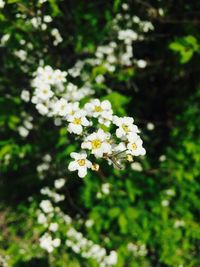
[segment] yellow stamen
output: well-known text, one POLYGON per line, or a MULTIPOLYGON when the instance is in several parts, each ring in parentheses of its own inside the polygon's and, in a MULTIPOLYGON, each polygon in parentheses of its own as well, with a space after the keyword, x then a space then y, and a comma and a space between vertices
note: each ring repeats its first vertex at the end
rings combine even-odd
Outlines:
POLYGON ((79 118, 74 118, 74 119, 73 123, 79 125, 81 124, 81 119, 79 118))
POLYGON ((98 171, 99 169, 99 165, 95 163, 94 163, 91 168, 93 171, 98 171))
POLYGON ((129 132, 129 127, 127 125, 123 124, 122 126, 123 130, 127 133, 129 132))
POLYGON ((86 161, 85 159, 80 159, 76 162, 78 162, 79 166, 84 166, 86 161))
POLYGON ((127 160, 128 162, 132 162, 133 160, 133 159, 132 155, 127 155, 127 160))
POLYGON ((99 139, 94 139, 96 140, 91 141, 92 149, 96 149, 100 148, 102 143, 99 139))
POLYGON ((43 88, 43 93, 46 94, 48 93, 48 90, 44 89, 43 88))
POLYGON ((134 143, 131 145, 133 150, 136 150, 137 149, 137 145, 134 143))
POLYGON ((95 106, 94 111, 97 112, 101 112, 102 110, 101 106, 95 106))

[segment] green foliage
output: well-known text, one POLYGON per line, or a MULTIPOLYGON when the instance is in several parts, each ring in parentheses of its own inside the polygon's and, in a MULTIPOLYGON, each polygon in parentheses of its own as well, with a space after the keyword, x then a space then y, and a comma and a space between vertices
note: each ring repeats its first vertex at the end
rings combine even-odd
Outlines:
POLYGON ((180 63, 184 64, 188 62, 193 56, 195 52, 199 53, 199 45, 197 39, 193 36, 190 35, 188 36, 176 39, 175 41, 169 44, 169 47, 170 49, 178 54, 180 59, 180 63))
MULTIPOLYGON (((141 128, 147 153, 146 157, 136 161, 142 169, 134 168, 132 163, 126 165, 122 171, 100 163, 100 170, 89 174, 84 180, 68 172, 67 167, 70 153, 79 147, 79 143, 68 135, 65 125, 55 126, 52 119, 41 116, 36 112, 32 104, 23 102, 20 97, 21 91, 26 88, 31 91, 30 80, 40 61, 64 70, 73 65, 76 60, 93 54, 96 46, 103 43, 109 35, 109 27, 115 14, 120 10, 122 0, 106 1, 61 1, 50 0, 43 6, 34 1, 16 0, 8 0, 5 10, 0 9, 0 35, 11 34, 6 44, 0 47, 1 56, 0 81, 0 186, 0 257, 8 257, 8 267, 38 266, 51 267, 98 267, 96 262, 82 258, 64 245, 50 255, 39 247, 39 239, 44 230, 37 222, 38 205, 41 199, 40 188, 52 185, 56 178, 66 177, 66 186, 62 189, 67 198, 61 205, 62 210, 73 218, 75 228, 83 232, 84 236, 110 251, 116 249, 119 259, 116 267, 200 267, 199 255, 200 229, 199 221, 200 199, 200 127, 199 120, 200 116, 199 61, 199 33, 195 20, 199 20, 197 0, 187 3, 177 2, 174 6, 169 3, 150 1, 143 3, 139 1, 130 2, 130 14, 151 21, 156 29, 135 43, 135 58, 147 58, 148 65, 146 69, 138 69, 132 66, 117 70, 108 77, 105 84, 95 84, 93 90, 101 100, 107 99, 112 103, 113 109, 117 115, 132 115, 141 128), (50 15, 53 19, 46 31, 34 28, 29 24, 25 23, 23 18, 15 15, 19 13, 31 19, 35 16, 38 6, 42 13, 50 15), (53 157, 44 179, 40 179, 37 170, 45 154, 49 154, 53 157), (32 117, 33 128, 27 137, 20 136, 19 129, 28 115, 32 117), (64 41, 57 47, 52 45, 51 29, 58 28, 64 41), (30 60, 20 61, 14 52, 24 48, 30 60), (93 220, 93 227, 85 227, 84 223, 79 225, 78 221, 93 220), (103 185, 109 183, 110 188, 109 194, 103 194, 103 185), (34 49, 30 50, 26 46, 22 48, 23 39, 26 44, 33 44, 34 49), (147 127, 149 122, 153 122, 155 129, 151 132, 147 127), (159 15, 158 8, 162 8, 167 17, 159 15), (189 21, 190 14, 194 20, 189 21), (177 17, 182 18, 177 23, 177 17), (175 55, 179 57, 178 62, 175 55)), ((98 74, 106 74, 105 67, 100 66, 90 69, 90 78, 92 82, 98 74)), ((61 228, 60 237, 64 244, 66 239, 66 225, 57 218, 61 228)))

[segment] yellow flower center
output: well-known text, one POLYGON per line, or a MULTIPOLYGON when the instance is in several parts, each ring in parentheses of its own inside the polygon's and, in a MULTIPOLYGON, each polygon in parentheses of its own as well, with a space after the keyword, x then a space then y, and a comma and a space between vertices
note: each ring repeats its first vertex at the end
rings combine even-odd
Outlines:
POLYGON ((48 93, 48 90, 47 89, 43 89, 43 93, 46 94, 48 93))
POLYGON ((74 119, 73 123, 79 125, 81 124, 81 119, 79 118, 74 118, 74 119))
POLYGON ((122 126, 123 130, 127 133, 129 132, 129 127, 127 125, 123 124, 122 126))
POLYGON ((100 148, 102 143, 99 139, 94 139, 96 140, 91 141, 92 149, 99 149, 100 148))
POLYGON ((136 150, 137 149, 137 145, 134 143, 131 145, 133 150, 136 150))
POLYGON ((79 166, 84 166, 86 161, 85 159, 80 159, 76 162, 78 162, 79 166))
POLYGON ((101 106, 95 106, 94 111, 97 112, 101 112, 102 110, 101 106))

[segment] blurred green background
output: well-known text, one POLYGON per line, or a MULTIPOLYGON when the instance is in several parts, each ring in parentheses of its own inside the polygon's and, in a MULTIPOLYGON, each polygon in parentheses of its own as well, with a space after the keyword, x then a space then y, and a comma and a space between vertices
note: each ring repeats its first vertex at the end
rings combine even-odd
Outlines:
MULTIPOLYGON (((102 266, 93 259, 87 258, 65 245, 66 237, 66 224, 59 218, 54 218, 60 225, 57 235, 62 241, 62 245, 51 253, 46 252, 39 246, 39 239, 45 230, 37 221, 39 204, 43 197, 40 191, 44 186, 53 187, 55 179, 64 177, 67 183, 61 190, 66 199, 58 206, 73 219, 73 227, 82 233, 88 239, 105 248, 107 252, 114 250, 118 255, 117 267, 200 267, 200 197, 200 75, 200 1, 190 1, 134 0, 124 2, 120 0, 107 1, 63 0, 10 0, 0 1, 0 164, 0 266, 33 267, 67 267, 102 266), (97 47, 116 39, 114 25, 117 15, 122 28, 128 27, 139 33, 143 30, 136 24, 128 23, 138 16, 141 21, 150 22, 153 26, 152 30, 142 32, 143 37, 133 41, 133 64, 117 67, 115 73, 106 72, 103 67, 89 67, 85 70, 90 76, 95 96, 101 99, 110 99, 116 114, 133 116, 141 131, 147 153, 144 158, 136 159, 121 171, 102 165, 103 173, 90 173, 83 180, 68 172, 69 154, 77 148, 77 142, 67 134, 66 125, 55 126, 52 118, 43 117, 35 109, 33 103, 23 101, 21 97, 22 89, 32 92, 31 81, 33 73, 41 63, 63 70, 68 70, 79 60, 94 56, 97 47), (53 29, 58 29, 62 39, 59 44, 55 44, 53 29), (134 61, 144 59, 147 65, 144 69, 139 67, 134 61), (51 155, 44 172, 40 167, 45 161, 45 155, 51 155), (106 77, 100 84, 95 81, 97 74, 106 77), (24 136, 19 127, 23 127, 29 132, 24 136), (45 15, 50 17, 49 22, 43 21, 45 15), (28 120, 33 125, 26 129, 28 120), (104 190, 108 183, 109 190, 104 190), (92 226, 87 227, 90 221, 92 226)), ((77 77, 71 79, 75 82, 80 83, 77 77)))

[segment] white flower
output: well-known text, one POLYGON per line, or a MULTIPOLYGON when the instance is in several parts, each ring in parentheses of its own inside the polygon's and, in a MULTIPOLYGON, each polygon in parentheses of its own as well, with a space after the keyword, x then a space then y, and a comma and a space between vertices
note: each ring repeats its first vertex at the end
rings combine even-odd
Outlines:
POLYGON ((126 42, 124 43, 129 43, 130 40, 131 42, 137 40, 138 38, 138 34, 134 31, 131 29, 127 29, 125 30, 120 30, 118 33, 118 38, 119 40, 123 40, 126 42))
POLYGON ((174 228, 184 227, 185 226, 185 222, 182 220, 176 220, 174 224, 174 228))
POLYGON ((24 122, 24 126, 29 130, 31 130, 33 127, 33 125, 30 121, 26 120, 24 122))
POLYGON ((52 237, 47 233, 46 233, 39 239, 40 243, 40 247, 44 249, 49 253, 51 253, 53 250, 54 249, 52 243, 52 237))
POLYGON ((138 156, 142 155, 142 156, 146 154, 146 152, 142 145, 143 143, 140 137, 135 133, 130 133, 128 136, 128 145, 127 143, 128 152, 129 152, 134 156, 138 156))
POLYGON ((85 127, 90 125, 90 123, 85 116, 86 114, 86 112, 81 110, 79 111, 78 111, 72 115, 68 115, 67 120, 69 123, 68 127, 68 131, 71 133, 74 133, 80 135, 83 131, 83 126, 85 126, 85 127))
POLYGON ((55 82, 62 83, 66 82, 66 80, 67 72, 63 71, 61 71, 58 69, 54 71, 54 74, 55 82))
POLYGON ((25 61, 27 57, 27 52, 21 49, 21 50, 14 51, 14 55, 18 57, 21 61, 25 61))
POLYGON ((53 91, 52 91, 50 86, 48 84, 44 84, 44 82, 41 86, 41 87, 36 88, 35 92, 34 92, 36 96, 40 99, 44 101, 49 99, 50 98, 54 95, 53 91))
POLYGON ((161 204, 164 208, 165 207, 169 205, 169 200, 162 200, 161 204))
POLYGON ((106 183, 102 184, 102 185, 101 189, 103 194, 108 195, 110 192, 110 184, 109 183, 106 183))
POLYGON ((72 115, 76 113, 76 112, 80 110, 79 107, 79 103, 77 102, 73 102, 75 103, 68 103, 67 107, 66 108, 66 112, 67 116, 66 114, 67 117, 72 115))
POLYGON ((134 162, 131 164, 131 168, 135 171, 141 172, 143 170, 142 165, 138 162, 134 162))
POLYGON ((110 126, 113 116, 112 113, 114 112, 110 111, 104 111, 106 112, 102 112, 100 118, 99 116, 98 121, 99 123, 108 127, 110 126))
POLYGON ((28 129, 24 128, 26 127, 20 126, 19 125, 18 130, 19 134, 23 137, 27 137, 29 133, 28 129))
POLYGON ((105 100, 101 102, 100 101, 99 99, 95 99, 90 102, 86 104, 85 104, 84 108, 87 112, 88 115, 93 117, 96 118, 103 114, 109 112, 109 114, 112 110, 111 109, 111 105, 109 101, 107 100, 105 100))
POLYGON ((46 15, 43 17, 43 21, 47 23, 48 23, 52 22, 52 17, 48 15, 46 15))
POLYGON ((28 102, 30 99, 30 95, 29 91, 25 90, 22 90, 21 95, 21 99, 25 101, 26 102, 28 102))
POLYGON ((114 116, 113 118, 113 122, 116 126, 120 127, 116 130, 116 135, 119 139, 120 138, 127 136, 130 133, 135 132, 135 133, 139 132, 138 128, 137 126, 133 124, 134 120, 132 117, 122 117, 114 116))
POLYGON ((84 149, 90 149, 95 156, 98 157, 103 157, 104 154, 110 154, 111 152, 111 145, 108 143, 110 138, 110 134, 105 132, 101 129, 97 130, 99 131, 93 133, 86 137, 85 141, 82 143, 81 147, 84 149))
POLYGON ((39 102, 36 106, 36 108, 41 115, 46 115, 49 111, 48 107, 44 104, 40 103, 39 102))
POLYGON ((67 106, 70 105, 67 100, 66 100, 63 98, 62 98, 58 100, 53 104, 53 109, 55 114, 61 116, 66 116, 68 112, 69 107, 67 106))
POLYGON ((60 179, 55 180, 54 184, 56 189, 59 189, 63 187, 65 183, 65 179, 64 178, 60 178, 60 179))
POLYGON ((49 226, 49 230, 53 232, 56 232, 58 229, 58 223, 51 223, 49 226))
POLYGON ((63 39, 58 30, 59 29, 53 28, 55 29, 52 29, 51 33, 52 35, 55 39, 53 43, 55 46, 56 46, 63 41, 63 39))
MULTIPOLYGON (((2 46, 6 45, 6 44, 10 38, 10 34, 6 33, 8 34, 3 35, 0 40, 0 46, 2 46)), ((0 7, 1 5, 1 0, 0 1, 0 7)))
POLYGON ((85 226, 88 228, 92 227, 92 226, 94 223, 94 221, 90 219, 89 219, 85 222, 85 226))
POLYGON ((123 11, 124 10, 128 10, 129 9, 129 5, 127 3, 123 3, 122 6, 123 11))
POLYGON ((145 60, 141 59, 137 61, 137 66, 140 68, 145 68, 147 66, 147 62, 145 60))
POLYGON ((0 0, 0 8, 4 8, 5 4, 6 3, 2 0, 0 0))
POLYGON ((175 194, 175 190, 173 189, 168 189, 165 191, 168 196, 174 196, 175 194))
POLYGON ((149 122, 148 124, 147 122, 147 128, 150 132, 151 131, 155 129, 155 125, 153 123, 149 122))
POLYGON ((53 252, 53 251, 55 247, 59 247, 61 243, 61 240, 58 238, 52 239, 51 235, 47 233, 46 233, 39 239, 40 243, 40 247, 44 249, 49 253, 53 252))
POLYGON ((45 224, 47 222, 47 218, 46 218, 45 214, 41 213, 40 212, 37 219, 39 224, 45 224))
POLYGON ((159 158, 160 163, 161 162, 164 162, 166 159, 166 155, 161 155, 159 158))
POLYGON ((111 266, 118 264, 117 263, 118 256, 117 255, 116 251, 111 251, 109 255, 107 257, 106 255, 105 261, 106 265, 111 266))
POLYGON ((54 84, 54 72, 52 68, 52 67, 47 65, 47 67, 46 65, 43 69, 43 67, 39 67, 37 70, 38 78, 45 83, 53 85, 51 84, 54 84))
POLYGON ((69 163, 68 169, 71 171, 75 171, 78 170, 78 176, 82 178, 87 175, 87 169, 92 167, 92 163, 87 159, 87 155, 84 151, 80 153, 77 153, 73 152, 69 155, 76 160, 73 161, 69 163))
POLYGON ((56 239, 52 240, 52 245, 55 247, 59 247, 61 243, 61 240, 58 238, 54 238, 56 239))
POLYGON ((42 200, 40 204, 41 209, 46 213, 49 213, 53 211, 53 207, 50 201, 48 200, 42 200))

